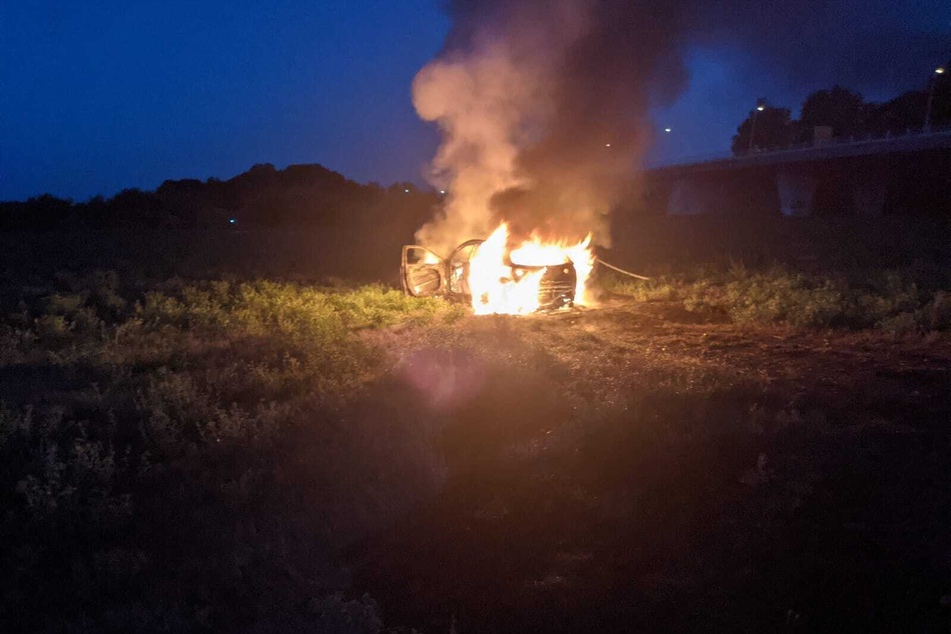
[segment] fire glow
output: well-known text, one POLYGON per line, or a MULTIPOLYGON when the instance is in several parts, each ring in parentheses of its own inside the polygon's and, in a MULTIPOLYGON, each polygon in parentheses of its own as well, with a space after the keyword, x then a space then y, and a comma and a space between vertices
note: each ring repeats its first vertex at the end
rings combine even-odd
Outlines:
POLYGON ((587 284, 594 266, 594 256, 590 248, 591 234, 575 244, 568 241, 548 241, 535 234, 525 241, 509 249, 509 228, 504 222, 479 247, 469 262, 468 284, 472 295, 472 308, 476 315, 497 314, 508 314, 519 315, 533 313, 541 308, 541 295, 543 282, 549 270, 574 266, 576 279, 574 293, 574 303, 578 305, 589 305, 587 284))

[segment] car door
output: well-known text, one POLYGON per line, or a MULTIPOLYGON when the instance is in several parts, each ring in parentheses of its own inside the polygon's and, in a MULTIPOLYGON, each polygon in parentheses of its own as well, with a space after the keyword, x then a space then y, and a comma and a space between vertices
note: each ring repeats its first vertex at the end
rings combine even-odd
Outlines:
POLYGON ((410 295, 418 297, 433 296, 443 294, 446 289, 446 272, 444 260, 431 251, 422 246, 414 245, 405 245, 402 250, 401 269, 401 280, 404 292, 410 295))
POLYGON ((480 239, 473 239, 458 245, 446 260, 447 282, 448 292, 453 295, 471 296, 468 283, 468 278, 470 266, 469 262, 478 248, 485 241, 480 239))

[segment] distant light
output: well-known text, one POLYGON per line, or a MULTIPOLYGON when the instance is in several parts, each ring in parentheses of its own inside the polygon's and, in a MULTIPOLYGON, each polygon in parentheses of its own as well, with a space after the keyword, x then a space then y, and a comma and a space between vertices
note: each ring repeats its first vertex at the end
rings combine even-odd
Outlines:
POLYGON ((440 190, 439 194, 444 195, 446 194, 446 191, 444 190, 440 190))
POLYGON ((409 189, 404 189, 404 193, 408 193, 406 194, 410 193, 410 190, 409 189))
POLYGON ((758 110, 756 111, 764 111, 765 107, 764 105, 757 105, 756 109, 758 110))
POLYGON ((665 133, 670 133, 672 130, 673 129, 669 127, 667 127, 663 129, 665 133))
POLYGON ((230 224, 235 224, 236 222, 236 218, 230 218, 229 221, 230 224))
POLYGON ((610 143, 606 143, 605 146, 606 147, 610 148, 611 146, 611 144, 610 143))
POLYGON ((945 68, 943 67, 937 67, 934 72, 937 74, 944 74, 945 70, 945 68))

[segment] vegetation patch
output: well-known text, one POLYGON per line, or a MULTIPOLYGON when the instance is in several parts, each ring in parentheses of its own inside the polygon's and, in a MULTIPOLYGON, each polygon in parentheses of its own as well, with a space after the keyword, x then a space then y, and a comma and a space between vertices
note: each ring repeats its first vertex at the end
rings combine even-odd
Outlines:
POLYGON ((951 330, 951 314, 947 290, 951 285, 945 274, 936 271, 908 269, 862 272, 835 275, 807 274, 776 266, 759 272, 736 263, 727 270, 699 269, 684 274, 666 275, 643 281, 620 280, 616 277, 604 276, 603 285, 608 292, 632 297, 645 302, 679 302, 690 312, 711 315, 726 315, 733 323, 747 325, 785 324, 793 327, 816 328, 880 329, 888 331, 919 332, 951 330))
MULTIPOLYGON (((808 504, 820 520, 804 525, 803 534, 839 530, 833 509, 854 499, 842 476, 851 472, 820 461, 859 420, 880 430, 895 412, 912 421, 946 417, 946 362, 919 354, 922 338, 895 339, 882 368, 872 345, 858 364, 847 333, 814 333, 814 327, 866 328, 868 340, 883 330, 946 330, 950 303, 941 275, 912 269, 873 274, 828 276, 738 267, 606 285, 615 293, 750 327, 682 328, 627 298, 603 309, 540 316, 467 318, 467 308, 432 299, 414 299, 383 285, 342 288, 247 278, 149 281, 108 271, 20 277, 10 273, 0 281, 0 577, 0 628, 4 631, 380 631, 382 621, 447 632, 458 604, 459 631, 501 631, 502 623, 478 622, 478 606, 512 604, 495 613, 517 632, 531 629, 546 617, 554 630, 570 606, 593 605, 586 615, 599 618, 624 602, 605 603, 603 589, 637 583, 663 597, 684 581, 749 597, 752 588, 768 587, 785 614, 790 591, 808 604, 810 584, 783 589, 796 548, 778 554, 780 565, 735 574, 736 552, 693 552, 696 535, 717 534, 716 543, 769 550, 808 504), (769 350, 752 328, 777 322, 802 328, 769 350), (681 571, 656 569, 658 561, 680 561, 681 571), (547 600, 557 609, 540 618, 535 605, 547 600)), ((908 463, 943 486, 946 468, 939 451, 933 461, 903 458, 885 470, 868 461, 869 473, 899 472, 908 463)), ((947 447, 945 436, 920 443, 908 432, 909 449, 947 447)), ((810 561, 827 561, 821 548, 810 561)))
POLYGON ((299 566, 326 570, 328 589, 339 587, 331 554, 340 543, 354 539, 378 517, 426 490, 433 459, 416 433, 402 428, 400 419, 382 422, 356 405, 355 397, 369 389, 385 390, 386 352, 360 331, 404 324, 437 324, 458 318, 457 310, 438 300, 412 298, 380 285, 344 290, 266 281, 170 281, 144 288, 121 284, 116 273, 100 272, 80 277, 64 274, 42 286, 3 288, 13 307, 0 321, 0 501, 0 565, 7 572, 0 584, 0 623, 19 623, 29 630, 58 631, 66 622, 97 631, 180 629, 198 624, 269 623, 261 627, 297 627, 301 617, 311 626, 345 620, 357 605, 369 624, 375 622, 372 603, 328 598, 302 617, 295 604, 322 596, 319 589, 300 597, 301 583, 264 584, 248 613, 223 613, 224 597, 252 579, 271 579, 277 570, 292 579, 299 566), (389 451, 400 451, 404 461, 387 461, 389 451), (266 619, 253 612, 266 605, 273 611, 266 619), (62 597, 52 611, 45 604, 54 595, 62 597), (397 436, 381 447, 380 434, 397 436), (369 471, 362 459, 377 463, 369 471), (92 596, 99 608, 89 611, 92 596))

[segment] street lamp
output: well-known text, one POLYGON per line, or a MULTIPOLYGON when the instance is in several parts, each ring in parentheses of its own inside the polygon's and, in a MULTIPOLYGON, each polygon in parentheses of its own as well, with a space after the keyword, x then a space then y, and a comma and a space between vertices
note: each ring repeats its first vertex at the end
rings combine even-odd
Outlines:
POLYGON ((750 137, 748 148, 748 152, 752 152, 755 133, 755 129, 758 116, 758 113, 763 111, 766 106, 766 102, 765 98, 758 98, 757 101, 755 110, 753 114, 750 137))
POLYGON ((944 74, 946 69, 943 67, 936 67, 934 73, 929 82, 929 89, 924 126, 924 132, 930 132, 931 128, 931 120, 933 100, 935 90, 935 86, 937 81, 937 76, 944 74))

